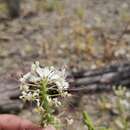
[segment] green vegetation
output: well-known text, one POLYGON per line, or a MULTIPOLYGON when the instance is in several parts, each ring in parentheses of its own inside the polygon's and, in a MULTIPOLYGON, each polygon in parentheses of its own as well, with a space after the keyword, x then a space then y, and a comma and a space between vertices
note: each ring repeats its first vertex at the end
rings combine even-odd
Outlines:
POLYGON ((64 12, 63 11, 63 5, 61 0, 42 0, 38 2, 37 8, 44 11, 51 12, 56 11, 60 13, 64 12))

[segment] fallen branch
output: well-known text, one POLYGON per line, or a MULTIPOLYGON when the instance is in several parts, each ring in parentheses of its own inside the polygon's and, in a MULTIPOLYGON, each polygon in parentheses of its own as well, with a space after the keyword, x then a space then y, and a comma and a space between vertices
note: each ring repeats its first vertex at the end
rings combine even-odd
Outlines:
POLYGON ((78 91, 86 93, 99 91, 113 90, 112 89, 113 86, 117 86, 121 85, 124 86, 129 87, 130 83, 130 62, 123 62, 121 63, 114 63, 103 68, 92 70, 88 70, 84 71, 72 72, 73 80, 73 86, 74 87, 70 88, 70 92, 76 92, 78 91))

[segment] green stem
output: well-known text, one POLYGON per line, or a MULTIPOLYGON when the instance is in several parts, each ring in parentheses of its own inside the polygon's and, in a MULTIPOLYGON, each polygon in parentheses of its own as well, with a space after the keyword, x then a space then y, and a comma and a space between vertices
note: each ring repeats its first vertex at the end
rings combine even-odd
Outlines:
POLYGON ((41 99, 41 104, 44 110, 44 112, 41 112, 41 126, 45 126, 45 124, 48 125, 49 124, 53 124, 54 120, 54 117, 52 113, 53 113, 53 110, 51 105, 48 100, 48 95, 49 97, 48 92, 48 83, 47 79, 43 80, 41 82, 40 94, 42 95, 40 95, 41 99))
POLYGON ((44 126, 45 114, 45 112, 47 113, 48 113, 48 107, 47 94, 47 81, 48 83, 47 79, 43 80, 41 82, 40 92, 41 96, 41 100, 42 104, 41 102, 43 108, 44 108, 45 111, 41 113, 41 126, 44 126))

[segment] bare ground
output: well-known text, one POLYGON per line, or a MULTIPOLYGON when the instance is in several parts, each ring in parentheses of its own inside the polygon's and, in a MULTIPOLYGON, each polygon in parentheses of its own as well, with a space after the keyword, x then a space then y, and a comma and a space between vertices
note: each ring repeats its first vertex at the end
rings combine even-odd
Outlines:
MULTIPOLYGON (((130 40, 129 33, 130 25, 129 27, 130 19, 130 1, 128 0, 73 0, 66 0, 60 1, 52 11, 47 11, 46 9, 42 9, 43 6, 39 7, 36 1, 28 1, 23 2, 23 6, 22 13, 20 18, 14 20, 10 20, 6 18, 6 12, 2 12, 0 18, 0 72, 1 76, 8 74, 12 71, 17 72, 21 71, 25 67, 29 67, 31 63, 37 60, 44 65, 55 65, 60 66, 67 65, 69 69, 76 68, 76 69, 100 67, 113 61, 123 59, 129 59, 130 55, 130 40)), ((107 113, 102 117, 97 104, 98 102, 98 98, 103 95, 113 95, 104 93, 102 94, 88 95, 83 97, 79 104, 78 111, 71 112, 68 110, 69 115, 76 119, 72 126, 65 126, 65 130, 85 130, 86 128, 82 122, 82 117, 81 112, 86 109, 92 116, 96 120, 100 117, 101 121, 97 122, 106 125, 110 124, 106 121, 111 120, 111 116, 107 113)), ((24 110, 20 115, 28 115, 28 119, 33 114, 24 110)))

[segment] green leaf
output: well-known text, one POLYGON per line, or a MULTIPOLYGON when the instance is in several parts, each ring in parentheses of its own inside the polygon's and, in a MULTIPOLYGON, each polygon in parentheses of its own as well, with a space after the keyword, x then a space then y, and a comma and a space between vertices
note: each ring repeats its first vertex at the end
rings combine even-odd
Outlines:
POLYGON ((88 130, 96 130, 94 126, 93 122, 87 112, 83 112, 83 118, 85 123, 88 128, 88 130))

